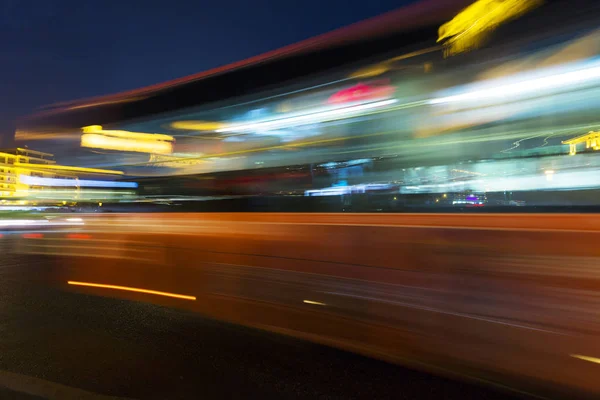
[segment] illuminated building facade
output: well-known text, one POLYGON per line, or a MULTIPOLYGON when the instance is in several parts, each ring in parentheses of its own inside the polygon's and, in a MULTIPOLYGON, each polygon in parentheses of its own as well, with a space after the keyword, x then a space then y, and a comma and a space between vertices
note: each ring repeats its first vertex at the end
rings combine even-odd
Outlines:
POLYGON ((4 203, 15 201, 49 202, 66 201, 94 201, 115 198, 125 198, 134 196, 137 185, 132 182, 117 182, 113 179, 123 173, 116 171, 57 165, 52 154, 25 148, 0 150, 0 197, 4 203), (96 179, 87 179, 91 177, 96 177, 96 179), (120 189, 129 189, 124 191, 120 189))
POLYGON ((77 179, 76 175, 68 173, 58 173, 51 169, 43 168, 46 166, 51 166, 56 164, 52 154, 21 148, 2 150, 0 153, 0 175, 1 189, 0 196, 3 198, 23 198, 28 196, 33 193, 45 190, 46 188, 42 186, 30 185, 23 183, 23 177, 59 178, 62 179, 77 179))

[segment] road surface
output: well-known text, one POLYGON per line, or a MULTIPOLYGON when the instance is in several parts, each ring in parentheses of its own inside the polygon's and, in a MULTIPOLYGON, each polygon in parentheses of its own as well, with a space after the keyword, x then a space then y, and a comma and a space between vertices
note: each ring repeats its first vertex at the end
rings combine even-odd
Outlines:
POLYGON ((279 335, 211 320, 194 313, 143 303, 68 292, 45 285, 40 273, 45 267, 45 257, 13 256, 4 258, 0 267, 0 392, 0 398, 28 399, 51 398, 111 399, 120 398, 153 399, 271 398, 460 399, 507 399, 514 395, 497 389, 442 378, 342 351, 279 335))

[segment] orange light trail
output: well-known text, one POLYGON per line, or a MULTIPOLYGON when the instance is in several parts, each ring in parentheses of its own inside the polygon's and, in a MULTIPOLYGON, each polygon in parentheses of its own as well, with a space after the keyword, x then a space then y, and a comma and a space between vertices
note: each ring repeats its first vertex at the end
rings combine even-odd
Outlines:
POLYGON ((67 234, 66 237, 70 239, 91 239, 91 236, 87 234, 79 234, 76 233, 72 234, 67 234))
POLYGON ((36 239, 43 238, 43 234, 39 233, 25 233, 27 234, 22 234, 22 237, 28 239, 36 239))
POLYGON ((196 301, 196 297, 194 296, 185 295, 173 293, 157 291, 153 290, 114 285, 102 284, 85 282, 71 281, 66 282, 70 285, 92 287, 109 289, 136 292, 156 295, 196 301))

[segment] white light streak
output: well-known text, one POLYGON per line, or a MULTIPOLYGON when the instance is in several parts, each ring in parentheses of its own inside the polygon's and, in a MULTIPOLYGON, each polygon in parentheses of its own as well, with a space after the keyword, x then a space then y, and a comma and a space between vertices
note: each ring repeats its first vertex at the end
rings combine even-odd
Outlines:
POLYGON ((49 221, 47 220, 15 220, 9 219, 7 220, 0 220, 0 227, 7 227, 16 226, 14 227, 23 226, 41 225, 45 225, 49 223, 49 221))
POLYGON ((372 190, 388 190, 394 188, 394 185, 388 184, 361 184, 363 185, 345 186, 337 186, 321 189, 305 190, 305 196, 329 196, 346 194, 357 193, 365 193, 372 190))
POLYGON ((474 102, 489 99, 496 99, 513 98, 520 95, 535 94, 542 90, 546 91, 563 87, 582 83, 600 78, 600 65, 595 67, 587 68, 526 80, 510 83, 506 82, 502 85, 502 80, 497 80, 498 86, 472 91, 456 95, 431 99, 427 102, 430 104, 437 104, 472 101, 474 102))
POLYGON ((19 178, 21 182, 28 185, 39 186, 64 187, 92 187, 115 188, 137 188, 138 184, 134 182, 118 182, 110 181, 88 180, 65 179, 59 178, 50 178, 36 177, 25 175, 20 175, 19 178))
POLYGON ((4 219, 0 220, 0 228, 17 227, 28 227, 35 226, 39 227, 56 226, 63 226, 84 225, 83 221, 79 218, 71 218, 73 219, 59 220, 53 220, 41 219, 37 220, 15 219, 4 219))
POLYGON ((386 106, 394 103, 398 100, 392 99, 380 101, 335 109, 290 117, 262 121, 258 122, 243 124, 235 124, 216 130, 217 133, 244 132, 259 130, 268 130, 321 122, 339 117, 345 117, 357 114, 362 111, 386 106))

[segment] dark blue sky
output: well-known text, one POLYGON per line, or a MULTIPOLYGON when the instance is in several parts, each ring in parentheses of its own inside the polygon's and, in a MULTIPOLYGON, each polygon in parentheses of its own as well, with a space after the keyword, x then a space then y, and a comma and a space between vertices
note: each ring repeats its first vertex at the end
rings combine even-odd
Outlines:
POLYGON ((195 73, 277 48, 395 9, 413 1, 407 0, 380 0, 371 2, 363 0, 193 0, 0 0, 0 136, 5 146, 14 131, 13 122, 16 117, 30 112, 41 105, 131 89, 195 73))

